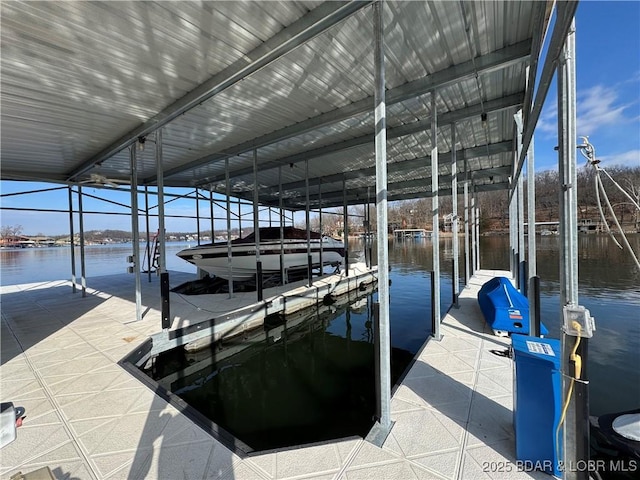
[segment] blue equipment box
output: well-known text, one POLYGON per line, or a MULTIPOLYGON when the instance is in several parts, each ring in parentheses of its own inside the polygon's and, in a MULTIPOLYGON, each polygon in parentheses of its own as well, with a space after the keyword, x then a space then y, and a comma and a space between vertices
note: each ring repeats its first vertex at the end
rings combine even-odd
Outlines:
MULTIPOLYGON (((556 429, 561 416, 562 404, 562 386, 560 369, 561 359, 561 346, 559 340, 519 335, 511 335, 512 341, 514 365, 514 426, 516 441, 516 459, 535 468, 557 476, 561 476, 559 457, 562 452, 562 448, 556 448, 556 429)), ((561 433, 557 441, 562 443, 561 433)))
MULTIPOLYGON (((529 305, 528 298, 523 295, 514 287, 509 279, 505 277, 495 277, 483 284, 478 294, 478 302, 486 322, 493 330, 505 334, 515 333, 529 335, 529 305)), ((549 333, 546 328, 541 322, 540 329, 541 336, 549 333)))

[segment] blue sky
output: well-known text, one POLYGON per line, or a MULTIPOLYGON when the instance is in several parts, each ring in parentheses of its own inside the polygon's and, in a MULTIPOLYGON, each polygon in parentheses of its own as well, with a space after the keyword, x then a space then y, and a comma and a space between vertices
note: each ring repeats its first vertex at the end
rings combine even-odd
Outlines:
MULTIPOLYGON (((604 167, 615 165, 640 166, 640 1, 583 1, 579 4, 576 16, 577 82, 577 94, 578 136, 588 135, 604 167)), ((551 87, 536 133, 535 142, 536 170, 557 169, 557 153, 553 150, 557 143, 557 97, 555 82, 551 87)), ((22 212, 2 210, 0 214, 0 225, 22 225, 24 234, 33 235, 43 233, 52 235, 68 233, 69 223, 68 214, 56 213, 22 212)), ((65 209, 69 206, 66 189, 62 191, 2 198, 2 205, 32 208, 54 208, 65 209)), ((85 230, 106 229, 131 230, 129 216, 85 215, 85 230)), ((52 185, 20 182, 0 182, 2 193, 7 193, 53 187, 52 185)), ((175 201, 166 207, 166 214, 195 215, 194 201, 175 201)), ((167 219, 166 226, 168 231, 196 231, 195 220, 181 219, 167 219)), ((126 193, 107 193, 103 190, 84 187, 85 192, 128 204, 131 197, 126 193)), ((125 212, 123 208, 117 207, 86 197, 82 203, 85 210, 105 210, 125 212)), ((201 230, 207 230, 210 224, 208 220, 202 220, 201 230)), ((150 224, 150 231, 157 229, 157 222, 153 219, 150 224)), ((202 216, 208 216, 208 206, 202 205, 202 216)), ((216 210, 216 216, 224 217, 223 211, 216 210)), ((144 230, 144 218, 140 219, 140 226, 144 230)), ((155 199, 151 195, 150 203, 155 206, 155 199)), ((245 217, 248 225, 251 219, 250 214, 245 217)), ((144 206, 144 199, 140 197, 140 207, 144 206)))
MULTIPOLYGON (((576 14, 577 132, 578 136, 587 136, 596 149, 596 153, 605 168, 609 165, 640 166, 640 1, 581 1, 576 14)), ((555 82, 550 89, 542 115, 536 131, 535 154, 536 170, 557 169, 557 154, 553 149, 557 144, 557 88, 555 82)))

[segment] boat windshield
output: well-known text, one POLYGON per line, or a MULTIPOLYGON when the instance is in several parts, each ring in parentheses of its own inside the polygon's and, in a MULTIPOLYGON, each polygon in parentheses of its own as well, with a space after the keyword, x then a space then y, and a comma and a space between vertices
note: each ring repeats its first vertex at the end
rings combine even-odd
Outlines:
MULTIPOLYGON (((264 228, 260 228, 260 241, 280 240, 280 227, 266 227, 264 228)), ((306 230, 293 227, 284 227, 283 232, 285 239, 296 239, 307 240, 307 234, 306 230)), ((255 241, 255 232, 252 233, 243 238, 242 243, 255 241)), ((312 231, 309 236, 313 239, 317 239, 322 238, 320 234, 312 231)))

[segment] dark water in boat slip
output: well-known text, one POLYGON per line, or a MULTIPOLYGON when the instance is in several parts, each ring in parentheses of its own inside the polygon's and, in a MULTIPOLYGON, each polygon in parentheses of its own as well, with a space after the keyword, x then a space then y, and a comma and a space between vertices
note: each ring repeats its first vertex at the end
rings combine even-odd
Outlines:
MULTIPOLYGON (((200 409, 235 433, 242 434, 251 447, 259 449, 323 439, 316 436, 307 438, 308 433, 324 432, 324 439, 342 435, 333 426, 351 425, 351 434, 361 434, 368 429, 373 411, 371 301, 369 297, 362 309, 338 307, 334 314, 315 314, 305 322, 280 335, 279 340, 255 344, 235 356, 217 363, 198 357, 168 357, 156 365, 158 377, 192 364, 205 365, 197 374, 182 370, 176 375, 183 377, 172 386, 191 404, 201 403, 200 409)), ((640 407, 640 275, 628 254, 618 248, 605 236, 585 235, 579 238, 579 300, 596 319, 597 330, 589 343, 589 362, 591 412, 596 415, 640 407)), ((390 307, 394 381, 430 333, 430 283, 428 271, 432 268, 432 243, 426 240, 390 242, 390 307)), ((2 285, 69 277, 69 248, 42 248, 0 252, 2 285)), ((541 278, 542 300, 542 319, 554 339, 560 337, 560 317, 558 271, 559 238, 555 236, 537 237, 538 274, 541 278)), ((94 276, 124 272, 130 245, 87 247, 87 277, 94 276)), ((508 269, 508 237, 482 237, 481 242, 481 267, 491 269, 508 269)), ((451 301, 451 238, 441 239, 442 283, 441 310, 445 312, 451 301)), ((185 247, 185 243, 168 245, 168 268, 194 272, 192 267, 172 254, 185 247)), ((640 235, 632 235, 629 239, 635 251, 640 252, 640 235)), ((362 249, 362 243, 354 242, 350 250, 362 249)))

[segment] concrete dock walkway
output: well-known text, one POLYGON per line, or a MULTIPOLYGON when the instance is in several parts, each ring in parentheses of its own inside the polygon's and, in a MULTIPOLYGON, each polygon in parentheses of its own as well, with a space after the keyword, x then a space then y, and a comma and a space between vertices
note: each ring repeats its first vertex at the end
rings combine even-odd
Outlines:
MULTIPOLYGON (((239 457, 207 434, 183 414, 116 364, 160 326, 159 282, 143 283, 143 306, 146 312, 142 321, 136 323, 132 276, 99 277, 92 279, 86 297, 71 293, 70 282, 63 281, 1 287, 2 314, 0 379, 2 400, 26 407, 27 416, 14 441, 0 450, 0 478, 9 478, 18 471, 26 473, 47 465, 60 479, 235 479, 239 480, 332 479, 388 479, 551 478, 542 472, 520 472, 514 457, 514 435, 512 425, 512 361, 490 352, 507 348, 510 340, 493 336, 482 319, 475 296, 481 285, 494 275, 509 275, 505 272, 479 271, 460 295, 460 308, 451 310, 443 320, 441 342, 428 340, 401 384, 394 390, 392 404, 393 429, 381 449, 359 438, 354 438, 239 457)), ((181 326, 197 317, 198 307, 186 304, 173 326, 181 326)), ((172 274, 172 286, 193 277, 187 274, 172 274)))

